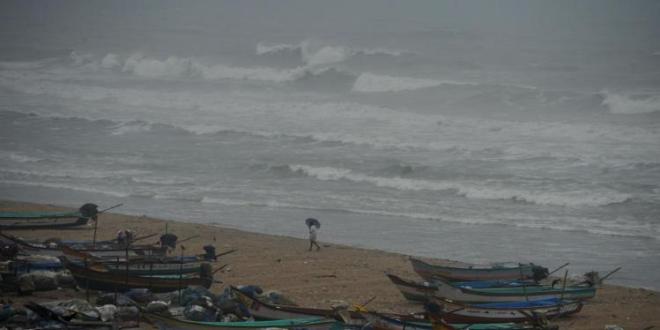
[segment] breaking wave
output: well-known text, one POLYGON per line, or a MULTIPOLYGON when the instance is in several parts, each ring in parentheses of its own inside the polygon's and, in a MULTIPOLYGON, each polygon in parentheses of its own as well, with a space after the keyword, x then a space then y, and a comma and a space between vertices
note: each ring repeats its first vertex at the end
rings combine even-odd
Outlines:
POLYGON ((613 93, 606 91, 600 92, 603 97, 602 105, 608 108, 610 113, 617 114, 645 114, 649 113, 660 112, 660 95, 640 95, 636 96, 613 93))
POLYGON ((301 68, 288 70, 282 70, 265 67, 236 67, 219 64, 207 63, 199 59, 170 56, 163 59, 150 57, 140 53, 135 53, 129 56, 123 56, 111 53, 99 58, 91 54, 78 54, 74 52, 72 56, 73 65, 81 68, 95 71, 100 70, 109 70, 132 74, 141 77, 149 78, 188 79, 203 79, 208 80, 231 79, 277 82, 292 81, 305 70, 301 68))
POLYGON ((485 184, 473 182, 437 181, 396 177, 379 177, 355 172, 349 169, 329 167, 315 167, 303 165, 289 165, 291 172, 308 176, 324 181, 334 181, 345 180, 358 183, 366 183, 380 187, 400 190, 417 191, 427 190, 432 191, 452 191, 458 195, 471 199, 502 200, 508 200, 543 205, 551 205, 573 207, 587 206, 594 207, 626 202, 633 197, 629 194, 621 193, 607 189, 597 188, 588 191, 573 189, 565 191, 528 190, 508 188, 498 183, 485 184))
POLYGON ((315 66, 339 63, 343 62, 355 56, 381 56, 398 57, 411 53, 407 51, 379 48, 372 49, 366 48, 355 48, 333 45, 327 45, 310 40, 306 40, 297 44, 267 43, 261 42, 257 44, 256 50, 256 54, 260 56, 279 56, 286 55, 294 57, 301 62, 309 66, 315 66))

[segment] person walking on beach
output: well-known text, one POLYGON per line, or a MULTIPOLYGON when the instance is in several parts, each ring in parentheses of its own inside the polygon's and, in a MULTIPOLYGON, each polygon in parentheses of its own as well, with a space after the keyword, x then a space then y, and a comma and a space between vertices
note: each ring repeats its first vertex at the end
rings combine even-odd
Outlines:
POLYGON ((312 218, 308 218, 305 222, 309 228, 309 239, 310 243, 308 251, 312 251, 312 247, 316 246, 316 251, 320 251, 320 246, 317 242, 317 232, 320 227, 320 222, 317 220, 312 218))

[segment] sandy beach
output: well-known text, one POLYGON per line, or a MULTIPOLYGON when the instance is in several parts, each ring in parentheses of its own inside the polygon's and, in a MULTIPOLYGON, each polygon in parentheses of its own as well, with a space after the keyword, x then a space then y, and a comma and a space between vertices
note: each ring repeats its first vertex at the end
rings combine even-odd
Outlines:
MULTIPOLYGON (((408 256, 380 251, 323 243, 323 228, 318 232, 322 247, 321 252, 309 252, 307 240, 286 237, 258 234, 215 226, 185 223, 169 220, 156 219, 145 216, 131 216, 113 213, 100 215, 97 239, 113 239, 118 229, 127 228, 136 231, 138 236, 163 232, 167 223, 170 231, 182 239, 196 235, 200 236, 183 243, 187 254, 202 253, 202 245, 215 244, 218 253, 232 249, 238 251, 220 258, 215 266, 230 264, 215 277, 225 283, 213 285, 212 292, 218 292, 228 285, 252 284, 279 291, 300 305, 320 307, 328 307, 334 300, 341 300, 351 303, 360 303, 376 297, 368 306, 374 310, 398 312, 412 312, 421 310, 420 306, 408 303, 384 275, 384 272, 391 272, 407 278, 418 279, 408 261, 408 256)), ((596 297, 588 302, 579 314, 557 321, 561 329, 604 329, 605 325, 615 324, 627 329, 643 329, 660 328, 660 296, 658 292, 644 289, 605 285, 597 293, 596 297)), ((17 230, 10 233, 29 239, 44 239, 54 237, 65 239, 92 239, 93 226, 78 229, 58 230, 17 230)), ((67 208, 11 201, 1 201, 0 210, 58 210, 67 208)), ((71 289, 62 291, 37 293, 29 299, 56 299, 84 295, 71 289)), ((21 298, 5 296, 16 301, 21 301, 21 298)), ((301 219, 301 232, 306 230, 301 219)))

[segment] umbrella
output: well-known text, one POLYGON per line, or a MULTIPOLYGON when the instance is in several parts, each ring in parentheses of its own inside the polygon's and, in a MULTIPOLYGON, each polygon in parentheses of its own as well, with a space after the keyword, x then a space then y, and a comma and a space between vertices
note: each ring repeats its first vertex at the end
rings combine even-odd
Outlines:
POLYGON ((311 218, 309 218, 305 220, 306 225, 309 227, 314 226, 318 228, 320 228, 321 224, 320 223, 317 219, 311 218))

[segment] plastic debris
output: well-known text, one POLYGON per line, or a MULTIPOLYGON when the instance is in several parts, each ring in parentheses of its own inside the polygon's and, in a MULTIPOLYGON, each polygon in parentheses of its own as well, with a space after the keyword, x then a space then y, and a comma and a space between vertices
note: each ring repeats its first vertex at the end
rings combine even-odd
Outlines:
POLYGON ((215 321, 217 317, 215 312, 211 310, 198 305, 189 305, 184 311, 184 315, 188 320, 197 321, 201 321, 208 322, 215 321))
POLYGON ((118 310, 117 306, 111 304, 107 304, 96 308, 100 315, 101 321, 105 322, 114 320, 114 318, 115 314, 118 310))

